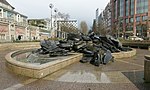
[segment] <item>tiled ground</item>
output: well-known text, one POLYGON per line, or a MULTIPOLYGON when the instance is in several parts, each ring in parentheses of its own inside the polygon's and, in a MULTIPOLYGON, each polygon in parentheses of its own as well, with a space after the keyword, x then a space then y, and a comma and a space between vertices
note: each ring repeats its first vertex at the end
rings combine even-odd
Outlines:
POLYGON ((142 77, 140 76, 144 76, 144 75, 143 71, 140 71, 136 72, 124 72, 123 74, 135 85, 138 89, 143 90, 149 90, 150 88, 150 83, 144 83, 144 81, 142 77))
POLYGON ((149 50, 142 50, 138 49, 137 51, 137 55, 131 58, 128 58, 117 60, 114 63, 110 62, 109 64, 105 65, 101 65, 100 67, 96 67, 90 64, 86 63, 87 64, 79 63, 79 62, 69 66, 44 78, 40 79, 33 79, 28 77, 20 76, 22 75, 17 75, 8 70, 5 66, 5 60, 4 56, 9 52, 15 50, 14 49, 10 50, 0 51, 0 90, 149 90, 150 86, 150 84, 144 83, 143 78, 143 73, 144 55, 146 54, 150 54, 149 50))

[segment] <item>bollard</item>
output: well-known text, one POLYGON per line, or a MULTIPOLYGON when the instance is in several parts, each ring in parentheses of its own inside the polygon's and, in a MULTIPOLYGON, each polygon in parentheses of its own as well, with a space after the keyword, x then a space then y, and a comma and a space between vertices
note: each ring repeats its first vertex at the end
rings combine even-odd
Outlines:
POLYGON ((148 48, 149 52, 150 50, 150 45, 148 48))
POLYGON ((150 80, 150 55, 145 55, 144 58, 145 56, 144 65, 144 78, 145 82, 148 82, 149 84, 150 80))

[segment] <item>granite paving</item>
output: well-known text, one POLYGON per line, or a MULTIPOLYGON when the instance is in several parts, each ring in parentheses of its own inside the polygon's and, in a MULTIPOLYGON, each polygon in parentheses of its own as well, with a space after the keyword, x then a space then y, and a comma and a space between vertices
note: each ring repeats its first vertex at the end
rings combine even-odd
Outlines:
POLYGON ((143 70, 144 72, 144 55, 146 54, 150 54, 150 51, 149 51, 145 49, 137 49, 137 55, 133 57, 129 58, 119 59, 115 60, 115 62, 110 62, 106 65, 101 65, 97 67, 88 63, 82 63, 78 62, 64 68, 52 74, 40 79, 36 79, 23 76, 15 74, 9 70, 7 68, 5 65, 6 61, 4 57, 8 53, 17 49, 17 46, 16 48, 0 50, 0 90, 149 90, 150 86, 150 83, 144 83, 143 76, 144 78, 143 70))

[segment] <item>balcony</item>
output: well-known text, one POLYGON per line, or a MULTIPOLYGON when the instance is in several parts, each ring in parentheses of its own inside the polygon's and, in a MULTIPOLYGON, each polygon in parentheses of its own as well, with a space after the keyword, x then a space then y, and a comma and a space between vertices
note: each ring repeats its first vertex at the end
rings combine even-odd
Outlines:
POLYGON ((27 22, 16 22, 15 20, 15 25, 20 26, 26 27, 28 25, 27 22))
POLYGON ((18 22, 13 19, 0 18, 0 23, 4 23, 7 24, 11 23, 15 23, 15 25, 20 26, 26 27, 28 25, 27 22, 18 22))
POLYGON ((9 20, 5 18, 0 18, 0 23, 4 23, 8 24, 9 22, 9 20))

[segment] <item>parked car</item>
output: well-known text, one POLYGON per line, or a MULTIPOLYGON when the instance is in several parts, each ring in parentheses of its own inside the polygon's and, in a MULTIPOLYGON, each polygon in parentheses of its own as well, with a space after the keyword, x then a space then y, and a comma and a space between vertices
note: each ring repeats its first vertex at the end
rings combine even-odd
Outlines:
POLYGON ((134 40, 139 41, 143 41, 143 38, 142 38, 135 36, 129 36, 129 40, 134 40))

